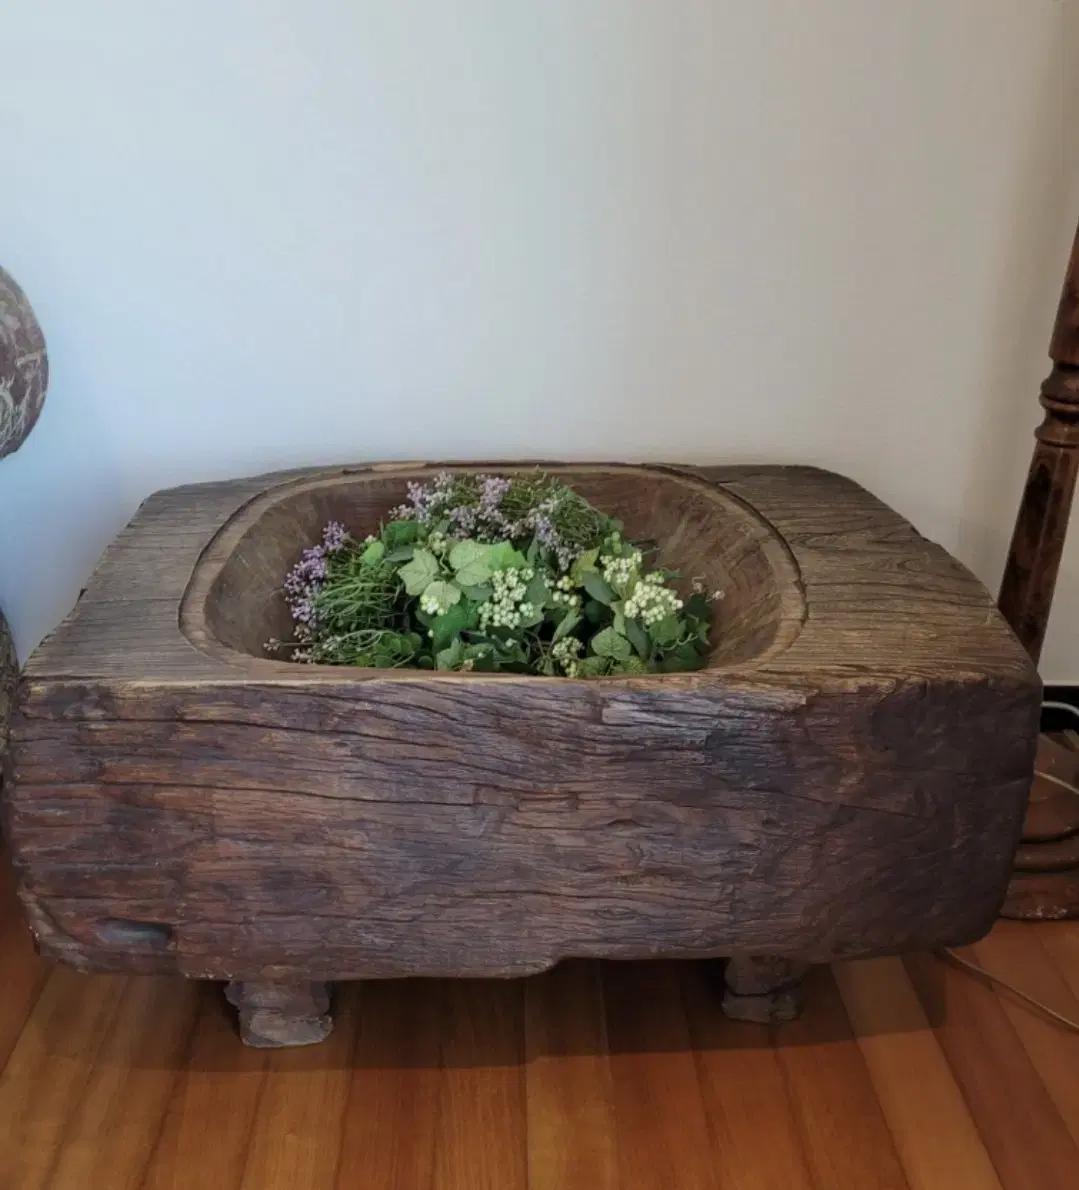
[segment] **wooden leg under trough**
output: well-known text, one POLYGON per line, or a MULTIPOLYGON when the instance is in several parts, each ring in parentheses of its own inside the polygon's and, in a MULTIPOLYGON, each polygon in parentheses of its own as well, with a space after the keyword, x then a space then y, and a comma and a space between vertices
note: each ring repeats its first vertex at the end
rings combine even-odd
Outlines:
POLYGON ((799 1016, 804 1005, 804 992, 803 981, 808 965, 777 958, 736 956, 729 960, 724 975, 726 988, 722 1004, 725 1015, 734 1020, 763 1024, 793 1020, 799 1016))
POLYGON ((315 982, 252 981, 231 981, 226 990, 226 997, 238 1010, 241 1039, 247 1045, 258 1048, 277 1048, 315 1044, 325 1040, 332 1030, 333 1022, 329 1013, 330 993, 328 984, 315 982))

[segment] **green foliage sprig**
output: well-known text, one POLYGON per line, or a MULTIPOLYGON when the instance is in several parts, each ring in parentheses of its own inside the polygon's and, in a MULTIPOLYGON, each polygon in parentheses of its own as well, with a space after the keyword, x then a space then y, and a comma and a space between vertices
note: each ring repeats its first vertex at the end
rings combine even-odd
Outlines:
POLYGON ((410 484, 409 503, 393 511, 378 533, 357 542, 340 523, 327 525, 321 543, 309 548, 285 579, 284 590, 294 620, 296 640, 288 645, 269 641, 269 650, 291 649, 292 660, 332 665, 521 673, 584 678, 699 669, 709 649, 713 599, 699 587, 684 597, 676 587, 677 573, 646 565, 644 549, 623 538, 620 526, 555 477, 539 471, 506 477, 444 472, 428 485, 410 484))

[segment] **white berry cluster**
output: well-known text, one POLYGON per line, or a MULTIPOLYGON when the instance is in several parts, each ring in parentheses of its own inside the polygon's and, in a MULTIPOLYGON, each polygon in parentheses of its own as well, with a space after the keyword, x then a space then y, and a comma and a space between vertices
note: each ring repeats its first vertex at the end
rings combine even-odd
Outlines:
POLYGON ((580 595, 574 593, 574 582, 568 575, 559 579, 551 596, 553 603, 575 611, 580 607, 582 601, 580 595))
POLYGON ((491 577, 492 595, 480 608, 480 626, 484 631, 489 627, 503 627, 514 629, 520 626, 522 620, 532 617, 535 611, 533 605, 524 599, 528 582, 534 577, 534 572, 530 567, 523 570, 511 568, 503 571, 496 571, 491 577))
POLYGON ((438 593, 432 594, 430 586, 420 598, 420 609, 429 616, 439 616, 445 614, 453 604, 454 600, 445 599, 447 584, 432 584, 431 586, 440 588, 444 598, 440 598, 438 593))
POLYGON ((616 557, 606 557, 602 559, 602 571, 604 579, 611 585, 617 588, 625 587, 642 563, 642 553, 638 550, 633 550, 626 554, 616 557))
POLYGON ((575 637, 566 637, 554 644, 551 649, 551 658, 563 671, 567 677, 575 677, 578 672, 578 659, 583 643, 575 637))
POLYGON ((647 627, 682 609, 683 603, 674 590, 665 586, 663 576, 657 572, 652 572, 639 582, 625 603, 624 613, 628 618, 640 619, 647 627))
POLYGON ((445 534, 436 531, 431 533, 426 540, 426 547, 429 551, 437 556, 441 556, 445 554, 450 547, 450 543, 445 534))

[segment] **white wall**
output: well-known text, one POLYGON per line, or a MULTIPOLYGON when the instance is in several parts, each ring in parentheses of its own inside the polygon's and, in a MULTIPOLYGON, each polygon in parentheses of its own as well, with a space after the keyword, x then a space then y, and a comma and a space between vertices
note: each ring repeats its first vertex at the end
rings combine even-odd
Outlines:
MULTIPOLYGON (((23 653, 64 613, 106 542, 150 490, 175 483, 295 464, 392 457, 526 455, 816 462, 848 473, 877 491, 996 585, 1027 460, 1050 326, 1079 202, 1079 119, 1066 130, 1063 107, 1079 113, 1076 0, 395 0, 5 0, 0 26, 0 258, 32 297, 49 339, 53 381, 43 420, 22 451, 0 464, 0 597, 23 653)), ((1044 669, 1049 677, 1079 680, 1075 617, 1058 608, 1044 669)), ((1079 602, 1079 547, 1073 540, 1063 590, 1079 602)))

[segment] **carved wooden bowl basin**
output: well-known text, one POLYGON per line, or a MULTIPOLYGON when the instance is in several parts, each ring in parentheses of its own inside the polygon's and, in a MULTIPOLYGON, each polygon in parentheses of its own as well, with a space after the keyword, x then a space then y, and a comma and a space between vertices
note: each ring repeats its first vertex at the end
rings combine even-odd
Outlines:
POLYGON ((329 1028, 324 982, 365 977, 525 975, 570 957, 730 956, 728 1011, 757 1019, 794 1012, 796 964, 972 941, 988 930, 1004 894, 1032 771, 1041 688, 1029 661, 976 579, 856 484, 824 472, 790 468, 646 468, 566 466, 564 476, 598 506, 624 520, 629 535, 659 541, 665 562, 724 591, 707 668, 697 673, 585 680, 300 666, 265 656, 264 641, 288 634, 280 578, 330 518, 364 534, 400 498, 418 466, 341 468, 180 488, 152 497, 106 554, 74 612, 31 658, 23 677, 5 816, 25 907, 42 949, 83 969, 159 971, 230 980, 247 1039, 259 1045, 316 1040, 329 1028))

